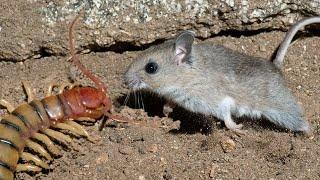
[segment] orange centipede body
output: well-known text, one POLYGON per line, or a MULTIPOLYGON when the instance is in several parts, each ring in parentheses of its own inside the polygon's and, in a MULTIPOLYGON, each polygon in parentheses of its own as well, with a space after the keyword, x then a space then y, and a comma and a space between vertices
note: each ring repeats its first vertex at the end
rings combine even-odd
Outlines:
POLYGON ((15 171, 41 171, 42 168, 49 169, 48 165, 38 157, 24 151, 25 146, 38 153, 48 160, 52 160, 50 153, 53 154, 59 154, 59 150, 54 145, 49 137, 53 138, 57 140, 66 142, 66 144, 70 143, 70 137, 48 128, 53 127, 57 127, 61 129, 69 130, 82 136, 89 138, 88 133, 78 124, 71 120, 86 117, 92 119, 97 119, 103 116, 112 119, 118 119, 110 113, 112 107, 112 103, 108 95, 107 89, 100 79, 95 76, 81 64, 75 52, 75 47, 73 39, 73 27, 79 15, 71 23, 69 29, 69 44, 72 63, 80 69, 82 73, 90 79, 96 84, 97 88, 93 87, 81 87, 77 86, 73 88, 66 90, 57 95, 51 95, 41 100, 32 100, 31 102, 20 105, 7 115, 3 117, 0 121, 0 179, 3 180, 13 179, 15 171), (46 145, 46 149, 31 139, 30 138, 36 139, 46 145), (17 164, 20 158, 28 162, 25 164, 17 164))
MULTIPOLYGON (((0 122, 0 148, 1 152, 0 157, 0 179, 13 179, 13 174, 17 169, 17 164, 20 156, 25 146, 33 146, 27 144, 27 141, 37 133, 37 132, 45 130, 50 127, 54 126, 69 119, 76 119, 80 117, 89 117, 93 119, 96 119, 102 116, 106 107, 104 103, 106 96, 98 89, 91 87, 76 87, 70 90, 66 90, 62 93, 57 95, 49 96, 41 100, 34 100, 27 104, 23 104, 18 107, 8 115, 2 118, 0 122)), ((19 171, 26 167, 22 163, 18 169, 19 171)), ((36 168, 31 165, 27 165, 30 167, 36 168)))

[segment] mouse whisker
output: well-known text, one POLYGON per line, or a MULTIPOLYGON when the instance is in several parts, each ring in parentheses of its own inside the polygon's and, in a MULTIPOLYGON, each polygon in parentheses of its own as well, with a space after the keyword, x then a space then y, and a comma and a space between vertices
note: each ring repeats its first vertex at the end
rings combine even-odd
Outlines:
POLYGON ((143 94, 140 92, 139 92, 141 99, 142 108, 145 112, 145 109, 143 99, 143 94))
POLYGON ((138 91, 137 93, 138 105, 139 110, 141 108, 140 99, 140 91, 138 91))
POLYGON ((126 96, 125 100, 124 101, 124 106, 126 106, 128 102, 130 97, 130 93, 129 92, 126 96))
POLYGON ((136 108, 138 104, 137 101, 137 95, 135 90, 133 91, 134 93, 134 100, 135 104, 134 102, 134 107, 136 108))

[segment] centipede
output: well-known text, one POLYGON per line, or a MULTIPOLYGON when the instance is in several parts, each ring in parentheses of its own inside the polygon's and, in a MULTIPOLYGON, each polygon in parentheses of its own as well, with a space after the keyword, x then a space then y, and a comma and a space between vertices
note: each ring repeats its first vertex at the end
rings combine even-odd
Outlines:
MULTIPOLYGON (((74 65, 88 78, 94 83, 96 87, 85 86, 87 87, 77 86, 68 88, 63 88, 59 94, 50 94, 51 90, 44 99, 30 99, 28 103, 24 103, 15 108, 4 100, 0 101, 1 106, 7 107, 9 113, 0 119, 0 180, 7 180, 14 179, 16 172, 25 171, 38 172, 49 167, 47 161, 53 160, 52 155, 60 155, 60 150, 54 145, 54 140, 70 145, 73 143, 71 137, 52 128, 56 128, 70 131, 74 133, 87 138, 90 140, 89 134, 81 125, 74 121, 84 118, 94 121, 101 118, 106 119, 120 119, 111 112, 112 106, 112 102, 109 96, 107 86, 101 80, 82 65, 75 50, 75 43, 73 35, 74 28, 76 21, 80 18, 80 13, 69 23, 69 44, 70 62, 74 65), (41 158, 31 153, 23 151, 27 148, 41 156, 41 158)), ((25 86, 28 98, 31 98, 30 89, 25 86)))

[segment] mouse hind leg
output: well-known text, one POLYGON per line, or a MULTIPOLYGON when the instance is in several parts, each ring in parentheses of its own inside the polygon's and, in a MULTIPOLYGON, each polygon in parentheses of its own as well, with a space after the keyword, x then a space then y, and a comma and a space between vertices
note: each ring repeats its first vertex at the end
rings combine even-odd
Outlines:
POLYGON ((225 97, 219 104, 216 113, 216 117, 224 121, 226 127, 231 130, 239 134, 245 134, 245 132, 246 131, 242 130, 243 125, 241 124, 236 124, 233 120, 231 114, 231 112, 234 108, 235 110, 235 103, 233 98, 229 97, 225 97))
POLYGON ((239 134, 245 134, 245 132, 246 131, 242 130, 243 125, 241 124, 236 124, 231 117, 231 116, 230 112, 228 116, 227 114, 227 117, 223 119, 224 122, 226 127, 231 130, 239 134))

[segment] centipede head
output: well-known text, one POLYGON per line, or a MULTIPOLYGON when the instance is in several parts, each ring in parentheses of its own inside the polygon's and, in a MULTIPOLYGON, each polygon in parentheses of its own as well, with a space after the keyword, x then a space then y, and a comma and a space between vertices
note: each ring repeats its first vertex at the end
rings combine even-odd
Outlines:
MULTIPOLYGON (((109 97, 102 91, 98 89, 91 87, 80 87, 78 91, 78 96, 82 105, 86 108, 86 112, 82 114, 82 116, 86 116, 88 117, 95 118, 95 119, 100 117, 103 115, 112 120, 113 116, 111 113, 112 103, 109 97)), ((101 125, 99 129, 102 130, 106 122, 106 118, 104 118, 101 125)))
POLYGON ((85 107, 90 108, 95 108, 99 107, 106 97, 106 95, 101 91, 95 88, 89 87, 83 87, 79 88, 79 97, 81 101, 81 102, 85 107))

